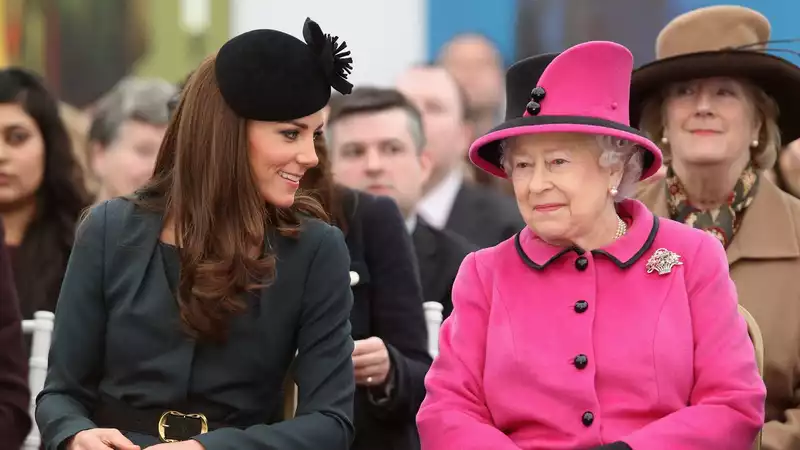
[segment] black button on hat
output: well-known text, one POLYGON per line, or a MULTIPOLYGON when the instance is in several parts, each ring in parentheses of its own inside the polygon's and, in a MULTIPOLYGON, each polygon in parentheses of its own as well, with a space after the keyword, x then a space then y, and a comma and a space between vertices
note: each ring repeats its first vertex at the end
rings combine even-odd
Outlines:
POLYGON ((220 48, 215 61, 216 80, 224 100, 237 115, 247 119, 265 121, 284 121, 302 118, 318 111, 325 107, 330 99, 331 87, 344 94, 350 94, 352 86, 346 79, 352 70, 352 60, 344 42, 339 42, 337 37, 324 34, 318 25, 307 18, 303 30, 304 42, 291 35, 275 30, 264 29, 251 31, 232 38, 220 48))
POLYGON ((583 413, 582 417, 582 421, 583 425, 587 427, 591 426, 594 420, 594 415, 591 411, 587 411, 583 413))
POLYGON ((587 356, 583 354, 579 354, 574 358, 573 363, 577 369, 582 370, 586 368, 588 364, 588 358, 587 356))
POLYGON ((581 256, 576 259, 575 264, 576 269, 580 271, 583 271, 587 269, 589 261, 588 260, 585 256, 581 256))
POLYGON ((533 88, 531 92, 531 99, 537 102, 540 102, 545 98, 546 92, 544 88, 540 86, 536 86, 538 87, 533 88))
POLYGON ((583 300, 580 300, 575 303, 574 308, 575 312, 581 314, 579 313, 583 313, 588 309, 589 305, 587 301, 583 300))

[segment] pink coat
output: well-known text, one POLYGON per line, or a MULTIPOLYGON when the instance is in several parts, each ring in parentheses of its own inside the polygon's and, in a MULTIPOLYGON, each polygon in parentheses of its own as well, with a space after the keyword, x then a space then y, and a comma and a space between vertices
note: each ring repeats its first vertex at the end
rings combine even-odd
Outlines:
POLYGON ((749 450, 763 422, 766 392, 758 371, 745 323, 738 313, 736 291, 730 278, 724 249, 712 236, 666 219, 656 219, 639 201, 627 200, 620 205, 621 216, 632 219, 628 233, 605 249, 582 253, 550 246, 525 229, 519 237, 469 255, 462 264, 453 289, 454 312, 441 327, 440 352, 426 378, 427 395, 416 418, 423 450, 584 449, 621 440, 635 450, 749 450), (678 254, 682 263, 666 274, 647 273, 646 264, 655 251, 662 248, 678 254))

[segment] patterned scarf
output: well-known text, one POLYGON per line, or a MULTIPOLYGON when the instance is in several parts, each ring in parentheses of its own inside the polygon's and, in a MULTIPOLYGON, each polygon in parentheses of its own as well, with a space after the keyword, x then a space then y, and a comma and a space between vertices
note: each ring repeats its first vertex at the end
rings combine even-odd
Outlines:
POLYGON ((748 165, 739 178, 726 203, 717 208, 709 210, 702 210, 690 204, 685 189, 683 185, 670 166, 666 178, 667 200, 671 219, 678 221, 698 229, 704 230, 719 239, 726 249, 738 230, 746 208, 751 204, 757 190, 759 177, 752 165, 748 165))

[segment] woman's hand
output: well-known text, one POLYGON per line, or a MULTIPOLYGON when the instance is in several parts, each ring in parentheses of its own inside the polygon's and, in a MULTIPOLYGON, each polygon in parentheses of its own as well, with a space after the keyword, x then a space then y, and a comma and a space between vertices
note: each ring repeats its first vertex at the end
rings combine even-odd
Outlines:
POLYGON ((198 442, 194 440, 188 440, 180 442, 160 444, 153 446, 147 447, 148 450, 205 450, 204 446, 198 442))
POLYGON ((118 450, 140 450, 139 446, 134 444, 129 440, 117 429, 109 429, 97 428, 82 431, 76 434, 66 446, 67 450, 106 450, 110 448, 118 450))
POLYGON ((383 341, 377 337, 371 337, 367 339, 355 341, 355 346, 352 356, 355 372, 355 379, 357 384, 360 385, 373 387, 382 385, 386 382, 391 366, 388 351, 383 341))

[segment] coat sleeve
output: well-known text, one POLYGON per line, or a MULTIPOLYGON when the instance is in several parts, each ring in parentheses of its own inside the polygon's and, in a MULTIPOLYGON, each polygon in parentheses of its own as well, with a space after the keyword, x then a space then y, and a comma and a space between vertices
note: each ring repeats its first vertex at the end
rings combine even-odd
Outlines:
POLYGON ((349 317, 353 302, 349 271, 349 255, 342 233, 336 228, 328 226, 313 259, 306 283, 301 324, 298 334, 298 353, 294 364, 295 381, 298 387, 298 405, 294 419, 267 425, 256 425, 243 430, 232 428, 219 429, 193 438, 209 450, 305 450, 328 449, 348 450, 354 437, 353 406, 355 388, 354 373, 351 357, 354 346, 351 336, 349 317))
POLYGON ((739 313, 736 289, 730 277, 725 252, 719 241, 709 235, 704 235, 696 253, 691 260, 684 262, 686 282, 694 336, 694 386, 687 406, 621 439, 635 450, 644 449, 653 450, 670 449, 703 450, 713 448, 723 448, 731 450, 749 450, 764 422, 766 389, 758 372, 753 346, 746 329, 746 323, 739 313))
POLYGON ((79 432, 97 427, 89 418, 98 394, 98 384, 102 373, 106 319, 107 315, 103 292, 103 270, 106 215, 106 202, 94 208, 79 226, 72 252, 70 256, 56 309, 54 328, 49 356, 48 371, 43 390, 37 397, 36 418, 45 448, 49 450, 63 449, 62 443, 79 432))
POLYGON ((439 339, 439 355, 434 362, 426 378, 427 395, 417 416, 417 423, 423 450, 481 450, 485 449, 502 450, 518 449, 511 439, 494 425, 484 396, 483 385, 483 370, 485 362, 486 339, 490 307, 486 288, 481 281, 475 252, 464 259, 454 284, 452 296, 454 304, 454 311, 441 328, 439 339))
POLYGON ((386 402, 366 402, 372 414, 383 419, 412 423, 425 395, 424 379, 432 360, 427 347, 427 331, 422 303, 422 291, 417 262, 411 239, 399 210, 393 200, 387 197, 375 197, 375 203, 369 208, 365 208, 363 215, 365 255, 371 277, 372 294, 375 304, 372 308, 371 326, 375 334, 386 343, 392 361, 395 379, 394 391, 386 402))
POLYGON ((0 369, 0 428, 0 448, 16 449, 21 447, 31 427, 31 420, 29 416, 30 394, 28 383, 28 360, 23 342, 21 323, 22 318, 13 281, 13 275, 9 258, 4 244, 4 231, 0 222, 0 369))

